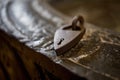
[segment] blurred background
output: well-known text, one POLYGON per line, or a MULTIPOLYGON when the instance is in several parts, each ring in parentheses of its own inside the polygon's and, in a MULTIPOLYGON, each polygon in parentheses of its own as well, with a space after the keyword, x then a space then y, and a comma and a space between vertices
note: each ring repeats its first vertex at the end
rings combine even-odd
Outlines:
POLYGON ((76 15, 80 14, 84 17, 86 21, 97 26, 111 29, 115 31, 120 32, 120 0, 47 0, 50 4, 52 6, 58 10, 59 11, 70 17, 72 17, 76 15))

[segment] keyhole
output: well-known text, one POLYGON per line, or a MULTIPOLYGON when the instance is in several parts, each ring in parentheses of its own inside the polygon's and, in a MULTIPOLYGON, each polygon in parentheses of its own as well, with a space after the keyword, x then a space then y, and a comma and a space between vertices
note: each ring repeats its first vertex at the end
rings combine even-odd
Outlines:
POLYGON ((64 38, 61 38, 59 42, 58 41, 58 45, 59 45, 63 42, 64 38))

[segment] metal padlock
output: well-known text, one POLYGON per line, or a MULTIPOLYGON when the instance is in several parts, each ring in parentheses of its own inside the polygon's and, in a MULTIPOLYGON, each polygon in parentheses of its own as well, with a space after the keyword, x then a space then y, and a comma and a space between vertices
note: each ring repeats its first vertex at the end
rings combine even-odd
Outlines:
POLYGON ((72 24, 65 25, 57 30, 55 33, 54 40, 54 48, 58 56, 59 55, 60 55, 67 51, 76 45, 81 39, 85 33, 85 29, 83 25, 84 24, 84 20, 82 16, 75 16, 73 19, 72 24))

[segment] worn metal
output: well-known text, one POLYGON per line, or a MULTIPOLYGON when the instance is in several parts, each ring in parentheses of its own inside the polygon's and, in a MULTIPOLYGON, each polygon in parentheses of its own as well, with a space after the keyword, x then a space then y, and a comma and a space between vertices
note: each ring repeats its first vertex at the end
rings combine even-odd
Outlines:
POLYGON ((99 28, 91 24, 85 22, 86 32, 81 41, 73 48, 67 52, 63 55, 59 56, 57 56, 54 50, 53 43, 54 32, 63 24, 65 20, 69 20, 71 18, 68 18, 55 11, 49 6, 47 5, 45 1, 35 0, 0 0, 0 28, 5 31, 9 34, 12 35, 17 38, 20 42, 24 43, 31 48, 37 51, 38 52, 40 52, 48 57, 56 63, 61 65, 68 69, 74 73, 87 78, 89 80, 119 80, 120 78, 119 73, 120 75, 120 33, 117 33, 110 30, 104 29, 99 28))
POLYGON ((69 50, 77 44, 78 44, 78 43, 82 38, 85 33, 84 22, 84 20, 82 16, 75 16, 71 24, 62 26, 60 29, 56 30, 54 38, 54 48, 57 55, 59 55, 63 54, 69 50))

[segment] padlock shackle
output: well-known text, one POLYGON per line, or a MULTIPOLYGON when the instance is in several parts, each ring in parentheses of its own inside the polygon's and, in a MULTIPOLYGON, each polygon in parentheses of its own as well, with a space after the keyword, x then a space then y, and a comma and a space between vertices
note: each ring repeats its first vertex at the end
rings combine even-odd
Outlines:
POLYGON ((83 27, 84 23, 84 18, 83 17, 79 15, 80 16, 75 16, 72 21, 72 28, 73 30, 77 30, 78 26, 80 29, 85 28, 83 27))

